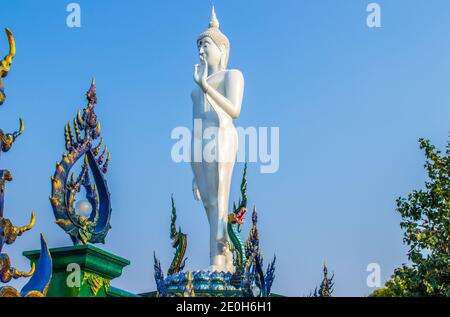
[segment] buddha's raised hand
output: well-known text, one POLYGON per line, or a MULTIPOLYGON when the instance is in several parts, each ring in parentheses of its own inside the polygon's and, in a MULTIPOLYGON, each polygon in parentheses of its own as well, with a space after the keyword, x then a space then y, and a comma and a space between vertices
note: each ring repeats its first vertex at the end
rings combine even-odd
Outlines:
POLYGON ((199 64, 195 64, 194 69, 194 80, 205 93, 206 91, 208 86, 207 82, 208 72, 208 64, 203 54, 199 55, 202 63, 201 71, 200 68, 199 70, 200 66, 199 64))

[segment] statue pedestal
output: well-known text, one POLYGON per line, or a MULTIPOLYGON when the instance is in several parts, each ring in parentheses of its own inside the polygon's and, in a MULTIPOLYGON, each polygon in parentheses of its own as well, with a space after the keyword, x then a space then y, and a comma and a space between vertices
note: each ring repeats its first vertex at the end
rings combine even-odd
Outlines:
MULTIPOLYGON (((192 289, 196 297, 243 297, 241 288, 232 285, 233 274, 229 273, 204 271, 192 271, 192 279, 189 281, 188 272, 180 272, 170 275, 165 278, 164 283, 167 292, 167 296, 172 297, 182 297, 186 291, 188 282, 192 283, 192 289)), ((151 297, 157 294, 149 293, 141 296, 146 296, 151 297)))
MULTIPOLYGON (((123 268, 131 263, 130 261, 100 249, 92 245, 80 245, 74 246, 50 249, 53 263, 53 272, 47 296, 52 297, 107 297, 110 290, 110 282, 115 278, 121 276, 123 268)), ((31 263, 36 263, 39 258, 40 250, 24 251, 23 255, 29 259, 31 263)))

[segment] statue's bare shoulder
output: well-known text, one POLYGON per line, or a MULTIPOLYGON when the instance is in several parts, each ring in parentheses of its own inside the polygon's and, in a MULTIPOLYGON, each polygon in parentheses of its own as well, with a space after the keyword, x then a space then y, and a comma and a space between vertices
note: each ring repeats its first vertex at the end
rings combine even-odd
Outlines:
POLYGON ((241 71, 237 69, 228 69, 226 73, 226 79, 231 82, 238 81, 238 82, 242 82, 244 81, 244 77, 241 71))
POLYGON ((233 103, 240 108, 243 96, 244 88, 244 77, 241 71, 235 69, 231 69, 226 72, 225 79, 225 89, 228 99, 233 103))

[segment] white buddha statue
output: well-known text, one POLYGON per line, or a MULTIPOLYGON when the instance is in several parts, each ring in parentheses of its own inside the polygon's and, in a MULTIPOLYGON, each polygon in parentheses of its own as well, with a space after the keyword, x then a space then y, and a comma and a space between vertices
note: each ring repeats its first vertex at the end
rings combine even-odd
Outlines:
POLYGON ((202 201, 206 212, 210 228, 210 271, 234 272, 233 257, 227 232, 227 218, 229 211, 229 201, 230 185, 238 147, 238 139, 236 129, 233 124, 233 119, 238 118, 241 110, 244 88, 244 79, 242 74, 239 70, 227 69, 230 49, 229 40, 220 30, 213 6, 211 19, 208 29, 198 37, 197 43, 201 65, 195 65, 194 78, 197 87, 192 91, 194 130, 192 141, 192 150, 191 164, 194 176, 193 185, 194 198, 202 201), (201 144, 201 152, 195 150, 201 144), (201 122, 201 128, 194 128, 199 126, 197 122, 201 122))

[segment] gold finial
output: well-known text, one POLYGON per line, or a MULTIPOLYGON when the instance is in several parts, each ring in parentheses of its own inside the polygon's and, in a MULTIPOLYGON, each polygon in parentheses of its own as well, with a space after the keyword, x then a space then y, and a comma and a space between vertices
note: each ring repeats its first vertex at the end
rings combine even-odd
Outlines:
POLYGON ((12 59, 15 57, 16 51, 15 41, 12 33, 9 28, 6 28, 5 30, 8 38, 9 46, 9 54, 5 56, 3 60, 1 61, 0 70, 0 76, 1 78, 5 77, 8 73, 10 69, 10 65, 12 64, 12 59))
POLYGON ((189 272, 191 271, 187 272, 187 283, 185 287, 185 289, 183 293, 183 297, 196 297, 193 284, 193 280, 191 272, 189 272))

